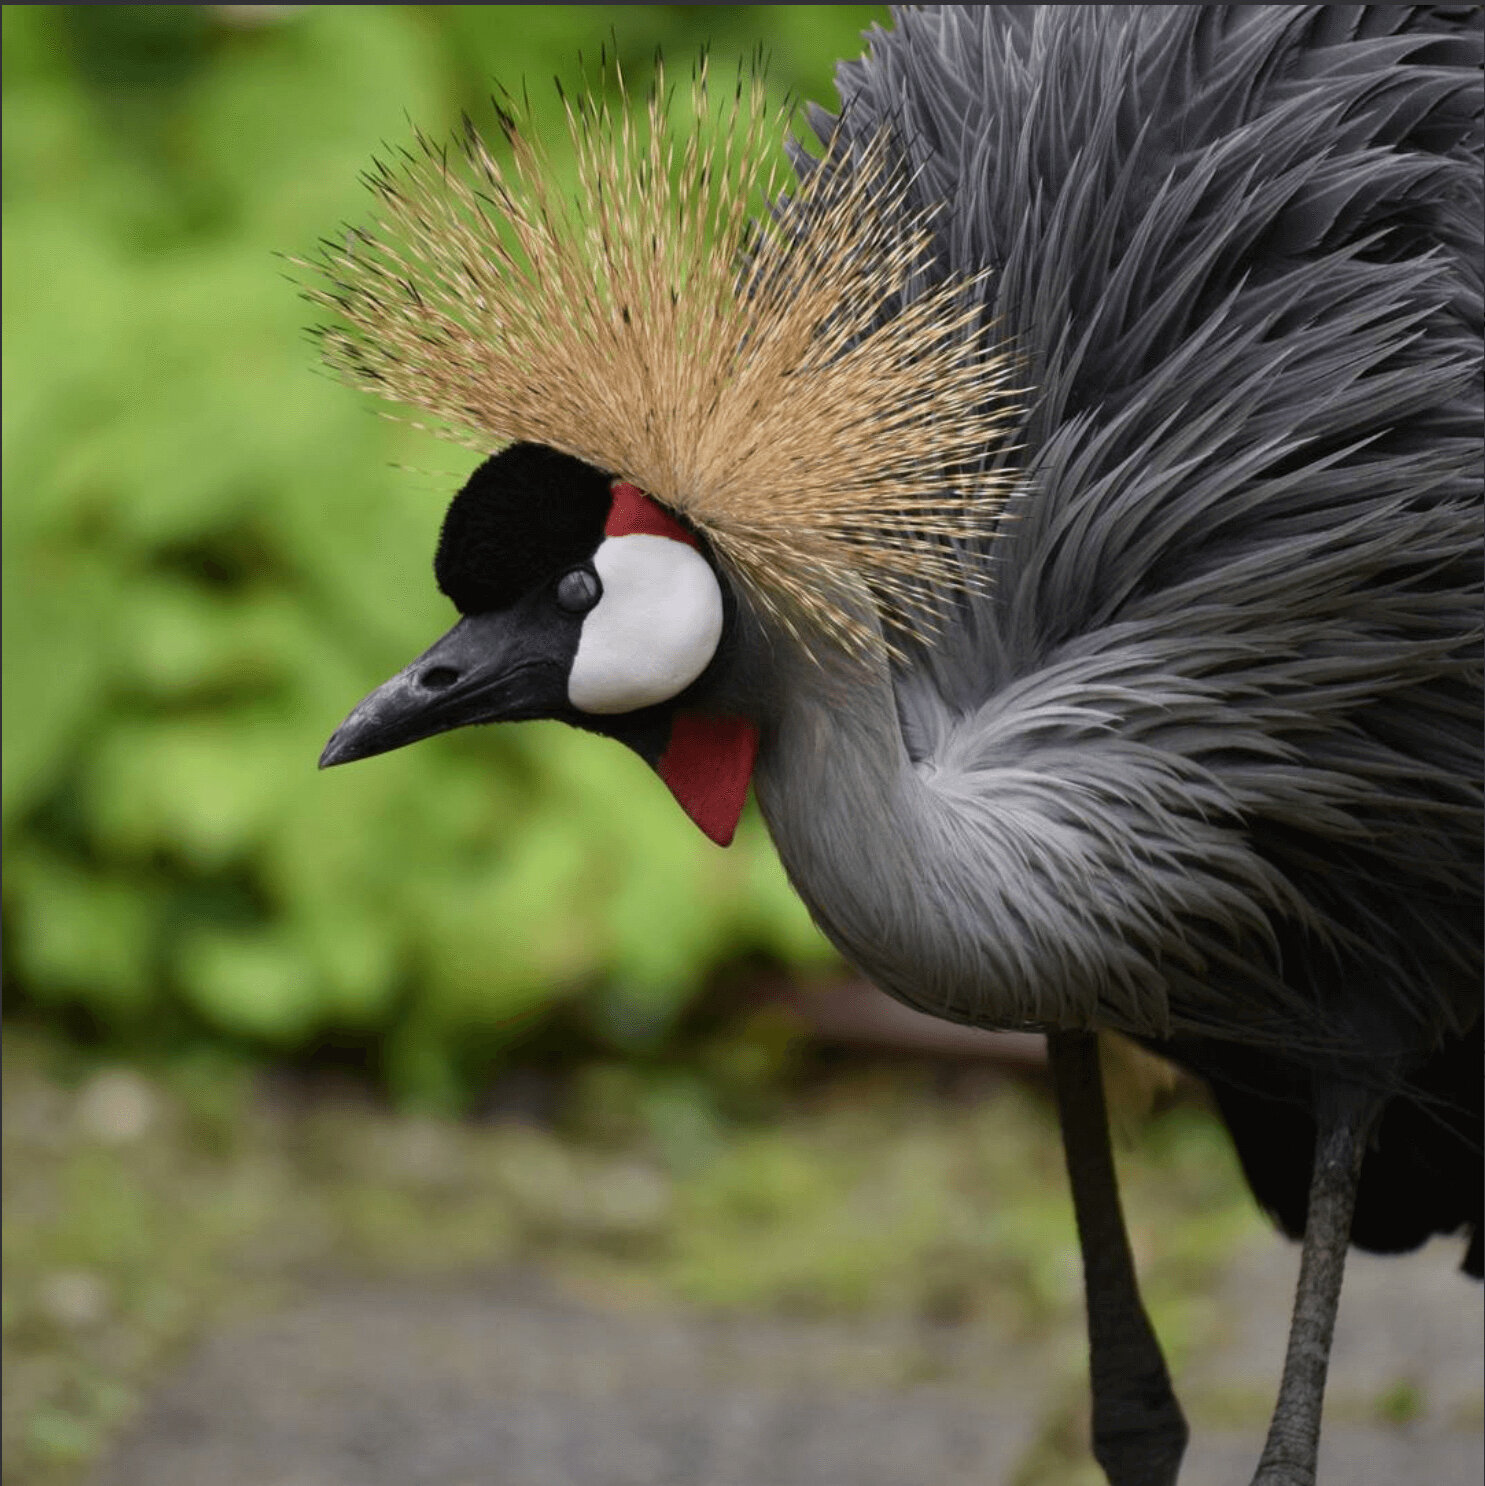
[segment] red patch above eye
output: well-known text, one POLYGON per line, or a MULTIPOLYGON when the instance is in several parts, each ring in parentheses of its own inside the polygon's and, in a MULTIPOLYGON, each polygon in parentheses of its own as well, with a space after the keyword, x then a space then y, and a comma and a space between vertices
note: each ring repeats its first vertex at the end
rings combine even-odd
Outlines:
POLYGON ((660 536, 698 548, 697 539, 659 504, 634 485, 620 480, 612 483, 612 504, 604 529, 606 537, 616 537, 638 534, 660 536))

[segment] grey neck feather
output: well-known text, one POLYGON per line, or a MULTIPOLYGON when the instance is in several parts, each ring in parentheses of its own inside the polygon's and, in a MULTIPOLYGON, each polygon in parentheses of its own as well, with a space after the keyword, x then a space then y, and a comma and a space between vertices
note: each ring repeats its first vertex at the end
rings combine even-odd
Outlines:
MULTIPOLYGON (((998 856, 992 817, 966 781, 926 760, 914 762, 905 743, 891 675, 885 665, 840 661, 824 667, 796 658, 777 677, 755 775, 757 797, 789 877, 823 932, 848 960, 889 993, 931 1014, 981 1026, 1091 1025, 1100 1008, 1098 978, 1062 962, 1068 924, 1057 921, 1059 906, 1019 877, 1012 857, 998 856)), ((1152 1030, 1164 1023, 1164 996, 1147 982, 1124 1018, 1152 1030)))

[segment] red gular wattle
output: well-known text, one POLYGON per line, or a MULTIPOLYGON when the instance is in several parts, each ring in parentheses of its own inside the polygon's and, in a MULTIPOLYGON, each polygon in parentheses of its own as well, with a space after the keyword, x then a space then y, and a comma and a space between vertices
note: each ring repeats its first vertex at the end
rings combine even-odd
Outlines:
MULTIPOLYGON (((710 840, 723 847, 731 844, 744 806, 759 744, 758 727, 745 718, 678 709, 671 717, 669 737, 658 759, 645 754, 684 811, 710 840)), ((615 481, 612 486, 613 503, 605 525, 605 536, 651 535, 679 541, 699 550, 698 539, 657 502, 629 482, 615 481)))
POLYGON ((655 768, 692 821, 715 843, 725 847, 731 843, 745 803, 759 743, 758 729, 744 718, 711 716, 696 712, 678 712, 673 719, 669 743, 655 768))

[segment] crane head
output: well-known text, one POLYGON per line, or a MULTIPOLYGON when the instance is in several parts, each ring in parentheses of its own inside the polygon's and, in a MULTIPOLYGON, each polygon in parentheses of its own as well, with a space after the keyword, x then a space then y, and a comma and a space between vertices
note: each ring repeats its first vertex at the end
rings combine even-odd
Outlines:
POLYGON ((716 712, 694 693, 718 652, 727 616, 724 586, 695 533, 637 488, 567 454, 521 442, 484 461, 455 497, 444 520, 434 564, 438 585, 462 616, 447 634, 358 705, 325 746, 322 768, 376 755, 447 730, 472 724, 551 718, 617 738, 647 759, 699 827, 722 846, 731 841, 746 795, 759 734, 750 719, 716 712))
POLYGON ((1017 359, 995 340, 985 274, 963 280, 940 270, 932 215, 908 207, 909 174, 884 135, 863 151, 831 140, 785 196, 766 161, 786 116, 768 105, 761 75, 739 80, 716 123, 703 68, 695 78, 690 123, 675 118, 660 75, 639 118, 588 100, 567 110, 578 184, 570 191, 517 111, 497 104, 504 148, 493 148, 469 124, 455 150, 418 135, 417 147, 367 175, 379 209, 371 226, 325 243, 305 295, 331 317, 314 331, 328 365, 353 385, 417 413, 423 425, 483 454, 497 448, 452 503, 438 550, 437 579, 464 617, 441 642, 361 703, 331 741, 321 763, 340 763, 471 722, 551 716, 623 739, 649 760, 712 839, 730 840, 752 767, 757 730, 726 710, 727 681, 709 687, 734 612, 776 644, 882 662, 893 634, 935 618, 980 580, 960 553, 988 535, 1014 478, 995 458, 1018 426, 1017 359))

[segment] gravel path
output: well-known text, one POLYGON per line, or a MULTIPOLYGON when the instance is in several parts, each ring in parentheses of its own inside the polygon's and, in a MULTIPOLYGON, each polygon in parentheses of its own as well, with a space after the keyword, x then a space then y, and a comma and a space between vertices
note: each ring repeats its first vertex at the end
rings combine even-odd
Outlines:
MULTIPOLYGON (((299 1309, 211 1337, 160 1390, 131 1434, 93 1477, 92 1486, 673 1486, 984 1486, 1011 1481, 1042 1430, 1058 1374, 1050 1353, 1014 1347, 985 1327, 931 1328, 709 1319, 602 1308, 514 1276, 488 1287, 325 1288, 299 1309)), ((1440 1244, 1401 1261, 1352 1256, 1336 1347, 1320 1486, 1476 1486, 1482 1475, 1482 1289, 1456 1274, 1457 1245, 1440 1244), (1406 1423, 1381 1422, 1386 1403, 1406 1423)), ((1180 1380, 1194 1435, 1182 1486, 1242 1486, 1254 1465, 1282 1351, 1296 1251, 1275 1238, 1240 1255, 1218 1297, 1211 1343, 1180 1380)))

